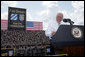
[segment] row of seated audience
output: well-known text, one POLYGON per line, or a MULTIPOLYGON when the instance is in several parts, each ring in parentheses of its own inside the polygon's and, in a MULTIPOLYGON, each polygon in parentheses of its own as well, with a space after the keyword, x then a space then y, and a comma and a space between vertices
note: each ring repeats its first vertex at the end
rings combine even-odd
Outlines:
POLYGON ((46 37, 44 31, 7 31, 9 30, 5 31, 2 30, 1 33, 1 44, 5 44, 14 45, 34 45, 38 44, 36 45, 43 44, 50 44, 49 39, 50 38, 46 37))
POLYGON ((24 56, 24 55, 27 55, 27 56, 36 56, 36 55, 39 56, 39 55, 42 55, 42 54, 45 55, 45 51, 44 51, 45 50, 45 47, 41 45, 49 45, 50 44, 49 38, 45 36, 45 32, 44 31, 19 31, 19 30, 13 30, 13 31, 12 30, 9 31, 9 30, 1 30, 1 48, 15 48, 16 51, 18 52, 16 52, 16 56, 21 55, 24 56), (20 51, 20 50, 22 50, 20 51), (24 51, 26 51, 24 52, 24 51), (43 51, 42 50, 43 50, 43 51), (39 52, 38 52, 39 51, 39 52), (25 54, 24 54, 25 53, 25 54))

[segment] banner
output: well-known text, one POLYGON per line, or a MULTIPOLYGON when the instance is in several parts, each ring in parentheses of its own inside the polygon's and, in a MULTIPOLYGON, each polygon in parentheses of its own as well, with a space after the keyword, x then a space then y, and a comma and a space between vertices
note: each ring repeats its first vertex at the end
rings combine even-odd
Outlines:
POLYGON ((12 29, 17 30, 22 30, 20 29, 26 30, 26 9, 18 8, 9 7, 8 16, 8 30, 12 30, 10 29, 14 30, 12 29))

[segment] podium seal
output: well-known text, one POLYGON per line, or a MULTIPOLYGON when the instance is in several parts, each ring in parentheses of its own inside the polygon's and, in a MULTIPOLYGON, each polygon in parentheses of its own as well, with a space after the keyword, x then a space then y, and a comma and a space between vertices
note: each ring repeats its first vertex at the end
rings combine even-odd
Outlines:
POLYGON ((82 38, 82 30, 81 29, 77 27, 73 27, 71 31, 71 35, 72 34, 74 38, 82 38))

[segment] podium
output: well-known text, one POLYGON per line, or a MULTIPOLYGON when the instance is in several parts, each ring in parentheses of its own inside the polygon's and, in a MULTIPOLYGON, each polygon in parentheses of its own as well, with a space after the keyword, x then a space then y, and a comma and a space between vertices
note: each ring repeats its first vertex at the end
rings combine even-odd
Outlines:
MULTIPOLYGON (((54 47, 58 48, 62 48, 64 52, 68 54, 70 56, 83 56, 84 54, 84 26, 78 25, 60 25, 60 26, 57 31, 55 35, 52 36, 52 41, 51 42, 54 47)), ((55 50, 57 51, 56 48, 55 50)))

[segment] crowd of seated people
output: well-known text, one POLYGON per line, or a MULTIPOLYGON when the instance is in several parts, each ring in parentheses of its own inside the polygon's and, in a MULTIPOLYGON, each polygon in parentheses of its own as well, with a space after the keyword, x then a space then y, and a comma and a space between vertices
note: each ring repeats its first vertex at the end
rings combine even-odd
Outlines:
POLYGON ((7 31, 9 30, 5 31, 2 30, 1 33, 1 44, 5 44, 16 45, 34 45, 38 44, 36 45, 43 44, 49 44, 50 42, 49 43, 49 38, 45 36, 45 35, 44 31, 7 31))
POLYGON ((10 31, 9 30, 1 30, 1 48, 15 48, 17 52, 18 51, 17 53, 16 53, 17 55, 24 55, 27 54, 27 56, 33 56, 34 55, 35 56, 35 54, 38 55, 38 56, 42 54, 45 54, 45 52, 41 51, 42 49, 44 50, 43 48, 46 48, 43 46, 42 45, 49 45, 50 44, 49 38, 45 36, 45 32, 44 31, 19 31, 19 30, 10 30, 10 31), (22 54, 22 53, 25 53, 25 54, 22 54), (21 52, 19 50, 21 50, 21 52), (24 51, 26 51, 26 53, 24 51), (30 54, 31 51, 31 54, 30 54), (23 52, 22 51, 23 50, 23 52), (40 51, 38 52, 38 51, 40 51), (18 53, 18 52, 20 52, 18 53), (40 54, 39 53, 40 52, 40 54), (34 53, 33 52, 34 52, 34 53), (21 54, 20 54, 21 53, 21 54))

